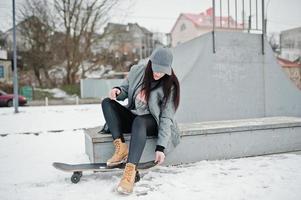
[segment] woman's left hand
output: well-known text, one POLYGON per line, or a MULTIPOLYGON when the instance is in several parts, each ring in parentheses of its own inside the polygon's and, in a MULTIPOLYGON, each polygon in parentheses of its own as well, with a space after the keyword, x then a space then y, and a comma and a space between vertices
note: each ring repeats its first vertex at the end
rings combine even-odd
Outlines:
POLYGON ((156 151, 155 158, 155 162, 160 165, 161 164, 163 163, 165 158, 165 154, 164 153, 160 151, 156 151))

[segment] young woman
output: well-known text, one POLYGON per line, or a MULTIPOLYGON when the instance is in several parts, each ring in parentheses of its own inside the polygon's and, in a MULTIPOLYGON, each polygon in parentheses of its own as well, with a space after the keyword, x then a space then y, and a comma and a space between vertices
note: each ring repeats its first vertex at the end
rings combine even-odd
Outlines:
POLYGON ((180 87, 179 82, 171 66, 173 58, 171 51, 167 48, 158 48, 151 55, 147 65, 136 65, 131 68, 129 73, 120 86, 114 88, 110 91, 109 96, 102 101, 102 107, 105 120, 114 140, 115 152, 113 156, 106 162, 108 166, 116 165, 126 161, 126 166, 124 170, 123 176, 117 188, 117 191, 128 194, 133 192, 136 171, 136 167, 140 159, 146 143, 147 136, 158 136, 155 152, 155 162, 162 164, 165 158, 165 154, 178 145, 180 138, 180 133, 174 115, 179 105, 180 97, 180 87), (124 139, 123 133, 131 133, 129 148, 124 139), (123 106, 114 100, 123 100, 128 98, 128 106, 123 106))

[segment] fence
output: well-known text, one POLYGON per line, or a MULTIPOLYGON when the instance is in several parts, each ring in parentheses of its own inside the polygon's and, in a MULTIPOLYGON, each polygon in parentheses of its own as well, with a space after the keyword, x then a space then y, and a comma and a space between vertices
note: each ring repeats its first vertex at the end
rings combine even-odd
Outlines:
POLYGON ((119 86, 121 83, 123 79, 81 79, 80 84, 81 94, 81 98, 103 98, 107 96, 111 88, 112 88, 115 86, 119 86))
POLYGON ((264 39, 266 32, 266 20, 265 1, 263 0, 212 0, 212 19, 213 29, 212 31, 213 53, 216 53, 215 34, 216 29, 230 29, 243 30, 249 33, 254 31, 256 32, 260 32, 262 36, 262 42, 261 40, 262 48, 262 54, 264 54, 264 39), (235 15, 234 19, 230 16, 235 15), (238 15, 239 11, 241 14, 241 16, 238 15), (219 17, 215 16, 219 14, 219 17))

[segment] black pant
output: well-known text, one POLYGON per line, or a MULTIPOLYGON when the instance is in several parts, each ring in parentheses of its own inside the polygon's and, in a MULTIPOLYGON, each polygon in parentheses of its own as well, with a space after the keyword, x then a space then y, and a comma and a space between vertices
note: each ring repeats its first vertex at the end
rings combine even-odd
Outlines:
POLYGON ((127 162, 132 163, 137 165, 138 164, 144 149, 146 142, 147 136, 158 136, 158 129, 157 124, 154 118, 151 114, 141 115, 137 115, 133 114, 130 110, 120 104, 116 101, 109 98, 105 98, 102 102, 102 108, 105 120, 111 133, 114 140, 120 138, 124 143, 123 133, 131 133, 130 145, 129 149, 129 153, 127 162))

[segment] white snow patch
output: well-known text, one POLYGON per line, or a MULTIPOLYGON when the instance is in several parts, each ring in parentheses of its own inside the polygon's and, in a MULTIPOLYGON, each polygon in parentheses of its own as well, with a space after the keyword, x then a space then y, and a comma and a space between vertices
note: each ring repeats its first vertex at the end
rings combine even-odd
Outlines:
POLYGON ((130 199, 170 200, 181 199, 197 200, 201 199, 216 200, 297 200, 301 199, 301 155, 289 154, 284 154, 236 159, 209 161, 201 161, 196 163, 165 167, 161 166, 142 172, 142 179, 135 186, 133 195, 127 196, 120 196, 114 190, 120 179, 122 171, 102 173, 85 173, 78 184, 72 184, 70 180, 71 174, 60 171, 52 167, 52 162, 82 163, 89 162, 84 149, 84 135, 83 130, 73 130, 73 128, 82 128, 100 125, 104 122, 100 105, 82 105, 78 106, 22 107, 20 114, 13 114, 13 108, 0 108, 0 134, 36 131, 42 133, 38 135, 30 134, 12 134, 0 137, 0 200, 15 200, 19 199, 26 200, 38 199, 49 200, 57 199, 64 200, 70 199, 75 200, 87 199, 91 200, 130 199), (54 129, 63 129, 64 131, 57 133, 46 131, 54 129))
POLYGON ((71 95, 69 95, 64 91, 58 88, 48 89, 35 88, 35 90, 43 91, 48 92, 54 95, 52 96, 55 98, 69 98, 73 96, 71 95))
POLYGON ((79 105, 57 106, 48 106, 26 107, 19 107, 19 113, 15 114, 13 108, 0 108, 0 125, 1 129, 0 134, 5 134, 33 132, 42 132, 52 130, 72 130, 82 128, 88 128, 98 126, 104 124, 104 118, 102 112, 101 104, 91 104, 87 105, 79 105))

